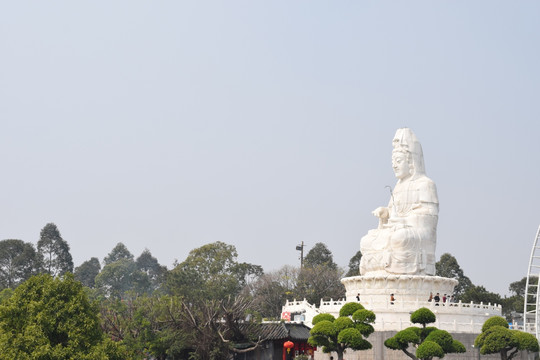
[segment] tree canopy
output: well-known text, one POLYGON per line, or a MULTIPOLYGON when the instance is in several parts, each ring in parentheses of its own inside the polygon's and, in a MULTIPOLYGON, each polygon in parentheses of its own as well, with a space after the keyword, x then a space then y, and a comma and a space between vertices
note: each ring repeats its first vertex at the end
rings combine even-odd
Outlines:
POLYGON ((436 322, 436 316, 432 311, 426 308, 420 308, 411 314, 411 322, 422 326, 421 328, 417 327, 409 327, 400 331, 384 342, 385 346, 393 350, 400 350, 409 357, 414 360, 430 360, 436 357, 441 358, 450 353, 464 353, 466 350, 463 344, 456 340, 446 331, 437 329, 436 327, 428 327, 427 324, 436 322), (410 346, 416 348, 415 354, 409 351, 410 346))
POLYGON ((90 303, 80 283, 74 279, 71 274, 66 275, 64 279, 54 278, 47 274, 32 277, 15 289, 13 295, 0 305, 0 354, 5 358, 27 360, 33 359, 46 360, 82 359, 90 360, 99 359, 116 359, 120 360, 125 358, 124 350, 118 343, 114 343, 103 335, 95 307, 90 303))
POLYGON ((47 223, 40 233, 40 239, 37 244, 37 249, 42 261, 43 271, 48 274, 55 276, 62 275, 68 272, 73 272, 73 267, 74 267, 69 245, 61 236, 57 226, 53 223, 47 223))
POLYGON ((17 239, 8 239, 0 241, 0 289, 9 288, 14 288, 22 282, 26 280, 36 273, 40 266, 37 254, 33 245, 17 239))
POLYGON ((319 243, 314 244, 315 245, 307 254, 304 259, 304 267, 309 268, 313 268, 318 266, 322 266, 327 267, 333 269, 337 269, 337 264, 333 262, 333 257, 332 253, 324 243, 319 243))
POLYGON ((360 273, 359 268, 362 255, 361 251, 357 251, 357 253, 352 257, 351 258, 348 265, 348 271, 346 275, 348 277, 360 275, 360 273))
POLYGON ((133 260, 134 256, 122 242, 119 242, 104 259, 104 264, 107 265, 122 259, 131 260, 133 260))
POLYGON ((236 296, 250 282, 263 274, 263 270, 261 266, 247 263, 241 263, 237 261, 238 254, 235 247, 221 242, 214 242, 192 250, 186 259, 169 272, 167 282, 167 287, 170 293, 193 298, 201 297, 209 299, 221 299, 230 296, 236 296))
POLYGON ((493 354, 497 353, 501 355, 501 360, 509 360, 515 357, 522 350, 533 352, 539 352, 539 346, 538 341, 534 335, 524 332, 516 330, 510 330, 506 319, 497 316, 487 319, 482 328, 482 332, 475 340, 475 347, 480 348, 480 354, 493 354))
POLYGON ((91 259, 84 262, 79 266, 75 268, 74 274, 76 280, 80 281, 83 285, 88 287, 93 288, 95 284, 95 280, 96 276, 100 273, 101 267, 99 260, 95 257, 92 257, 91 259))
POLYGON ((343 356, 346 349, 359 350, 366 350, 372 348, 372 345, 365 339, 375 330, 371 324, 375 322, 375 315, 372 311, 366 310, 360 303, 346 303, 340 310, 340 316, 336 319, 332 314, 320 314, 315 316, 312 321, 313 327, 310 332, 310 337, 307 341, 314 346, 321 346, 324 353, 336 352, 339 360, 343 360, 343 356))
POLYGON ((461 300, 461 296, 467 289, 473 285, 471 281, 464 273, 457 261, 455 257, 448 253, 444 253, 440 258, 440 260, 435 264, 436 270, 436 275, 443 277, 452 278, 458 280, 458 284, 454 289, 454 296, 457 300, 461 300))

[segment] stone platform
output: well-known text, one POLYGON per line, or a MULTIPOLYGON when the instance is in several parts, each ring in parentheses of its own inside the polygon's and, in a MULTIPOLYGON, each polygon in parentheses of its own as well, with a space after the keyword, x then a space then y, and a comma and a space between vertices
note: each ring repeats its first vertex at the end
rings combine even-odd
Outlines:
POLYGON ((410 314, 421 307, 426 307, 433 311, 437 319, 434 325, 440 329, 455 333, 480 333, 483 323, 491 316, 501 316, 502 310, 501 305, 495 304, 482 304, 442 301, 443 294, 452 294, 457 280, 437 276, 389 275, 368 275, 343 278, 342 282, 346 289, 346 299, 334 300, 321 300, 319 307, 303 301, 288 301, 283 308, 283 313, 288 313, 290 318, 297 316, 308 326, 312 326, 311 319, 319 313, 329 313, 337 317, 342 306, 348 302, 357 302, 356 296, 360 293, 360 302, 363 306, 376 314, 376 321, 374 325, 375 331, 398 331, 414 325, 410 321, 410 314), (439 303, 428 301, 430 293, 439 293, 441 299, 439 303), (394 302, 390 301, 390 294, 394 294, 394 302))
POLYGON ((421 301, 427 301, 431 294, 439 293, 442 301, 443 294, 452 294, 458 280, 436 276, 404 275, 386 275, 372 275, 348 277, 341 280, 346 289, 346 301, 357 301, 356 296, 360 293, 360 301, 363 305, 372 309, 386 308, 390 301, 390 295, 394 294, 395 299, 401 302, 410 303, 421 301))

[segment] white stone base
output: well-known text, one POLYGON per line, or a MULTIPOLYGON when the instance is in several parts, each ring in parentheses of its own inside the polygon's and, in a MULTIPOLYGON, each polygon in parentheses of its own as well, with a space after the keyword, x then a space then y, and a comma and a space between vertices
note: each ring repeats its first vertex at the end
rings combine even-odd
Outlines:
POLYGON ((434 296, 439 292, 441 301, 445 293, 448 297, 452 294, 458 280, 436 276, 398 275, 368 275, 366 276, 358 276, 343 278, 341 281, 344 285, 346 289, 346 301, 357 301, 356 296, 360 293, 360 301, 363 305, 372 309, 383 308, 387 308, 390 301, 391 294, 394 294, 394 298, 401 303, 408 303, 423 302, 429 300, 430 292, 434 296))
POLYGON ((311 319, 319 313, 329 313, 337 317, 342 306, 348 302, 357 302, 356 296, 360 293, 360 303, 367 309, 373 311, 376 315, 376 321, 374 327, 376 331, 398 331, 414 325, 410 321, 410 314, 421 307, 426 307, 432 310, 436 316, 436 323, 433 325, 448 332, 480 334, 483 323, 491 316, 500 316, 502 312, 501 306, 496 304, 452 303, 442 301, 444 294, 452 294, 458 280, 434 276, 380 275, 347 277, 341 280, 346 289, 346 299, 326 301, 322 300, 318 308, 304 301, 297 301, 287 302, 282 311, 292 314, 303 314, 305 325, 312 327, 311 319), (430 294, 440 293, 440 302, 428 301, 430 294), (390 301, 390 294, 394 294, 394 302, 390 301))

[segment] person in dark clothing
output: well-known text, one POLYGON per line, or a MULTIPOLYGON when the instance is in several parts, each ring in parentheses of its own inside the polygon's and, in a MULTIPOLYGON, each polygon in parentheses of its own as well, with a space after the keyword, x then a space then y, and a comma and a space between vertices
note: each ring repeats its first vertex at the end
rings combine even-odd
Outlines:
POLYGON ((436 293, 435 298, 434 296, 435 306, 439 306, 440 298, 439 293, 436 293))

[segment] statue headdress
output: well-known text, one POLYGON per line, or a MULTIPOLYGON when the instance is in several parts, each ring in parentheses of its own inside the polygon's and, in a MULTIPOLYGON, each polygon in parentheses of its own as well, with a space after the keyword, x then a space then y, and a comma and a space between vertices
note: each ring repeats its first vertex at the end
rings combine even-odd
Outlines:
POLYGON ((403 152, 409 154, 409 159, 412 164, 412 171, 413 175, 425 175, 425 171, 422 147, 419 141, 416 136, 411 129, 407 128, 401 128, 397 130, 393 140, 393 152, 403 152))

